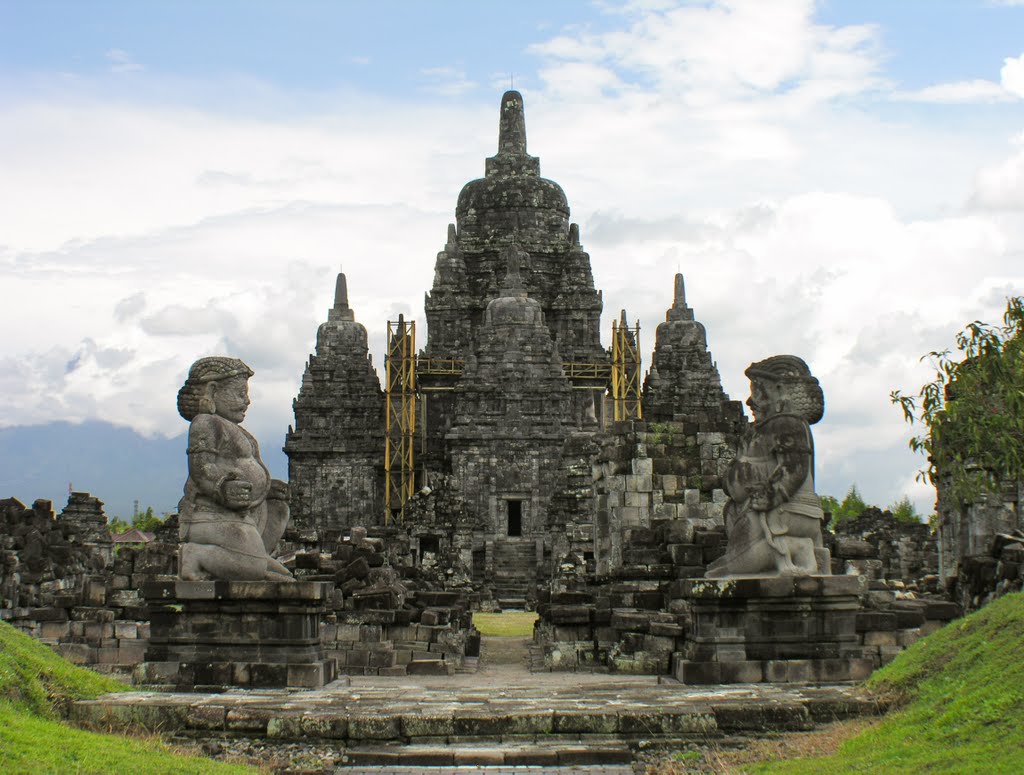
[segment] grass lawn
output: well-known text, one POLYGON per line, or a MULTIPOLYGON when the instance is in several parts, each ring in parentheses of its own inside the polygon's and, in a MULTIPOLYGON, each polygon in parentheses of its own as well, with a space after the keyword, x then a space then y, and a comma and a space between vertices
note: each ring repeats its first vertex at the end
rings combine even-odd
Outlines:
POLYGON ((0 622, 0 773, 131 773, 135 775, 186 773, 256 773, 252 768, 222 764, 201 758, 180 756, 158 740, 99 734, 76 729, 58 720, 73 700, 92 698, 108 692, 125 691, 132 688, 116 680, 70 664, 47 647, 5 623, 0 622))
POLYGON ((489 636, 520 637, 531 637, 533 633, 533 626, 538 617, 535 612, 478 613, 473 613, 473 623, 482 635, 489 636))

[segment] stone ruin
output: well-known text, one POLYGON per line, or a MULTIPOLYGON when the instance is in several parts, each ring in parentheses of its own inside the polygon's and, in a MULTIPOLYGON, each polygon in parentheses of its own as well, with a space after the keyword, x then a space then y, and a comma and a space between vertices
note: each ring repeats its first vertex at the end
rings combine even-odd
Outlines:
MULTIPOLYGON (((540 176, 539 160, 527 153, 523 97, 510 91, 501 98, 498 153, 485 162, 485 176, 464 186, 426 300, 426 339, 415 352, 412 321, 389 322, 388 366, 383 384, 369 356, 367 332, 350 306, 346 277, 338 274, 334 303, 306 366, 286 439, 291 517, 274 558, 303 586, 316 584, 319 652, 343 674, 449 673, 473 668, 480 641, 470 622, 471 610, 532 606, 540 614, 530 659, 534 670, 590 670, 666 674, 697 682, 843 680, 859 677, 961 610, 942 596, 938 553, 926 526, 905 526, 871 513, 822 535, 844 620, 843 643, 830 642, 817 664, 768 657, 739 659, 715 643, 701 668, 690 668, 705 588, 695 583, 727 552, 725 476, 749 427, 742 405, 726 396, 702 326, 688 302, 682 275, 676 275, 665 320, 657 326, 651 367, 641 380, 638 361, 621 355, 637 345, 623 311, 608 349, 600 341, 602 302, 562 188, 540 176), (858 660, 841 671, 834 662, 839 655, 858 660)), ((227 675, 222 667, 201 674, 137 667, 150 647, 153 663, 165 661, 151 640, 153 614, 177 595, 176 518, 146 547, 111 549, 100 502, 76 493, 56 520, 47 505, 5 501, 1 617, 52 644, 68 657, 169 687, 289 684, 272 670, 227 675)), ((755 607, 780 595, 818 594, 800 579, 742 581, 755 607)), ((1016 539, 1002 542, 991 582, 1020 583, 1016 539)), ((792 623, 791 636, 812 642, 820 635, 792 623)), ((214 579, 209 594, 224 596, 214 579)))
POLYGON ((157 539, 144 554, 128 546, 114 553, 102 502, 86 493, 73 492, 64 511, 56 517, 49 501, 37 500, 30 510, 14 498, 0 501, 0 575, 0 618, 48 644, 69 661, 125 674, 143 660, 149 636, 149 616, 139 591, 145 580, 157 574, 174 572, 169 560, 173 555, 177 539, 170 545, 157 539))

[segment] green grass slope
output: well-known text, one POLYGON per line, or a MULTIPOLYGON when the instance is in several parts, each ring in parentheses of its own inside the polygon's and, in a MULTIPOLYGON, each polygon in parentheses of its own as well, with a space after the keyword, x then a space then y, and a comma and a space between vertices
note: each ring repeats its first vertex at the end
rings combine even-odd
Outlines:
POLYGON ((5 623, 0 622, 0 773, 131 773, 135 775, 186 773, 213 773, 254 772, 249 768, 226 765, 200 758, 179 756, 160 742, 87 732, 69 726, 58 720, 73 700, 93 698, 105 693, 132 689, 118 681, 70 664, 47 647, 5 623))
POLYGON ((868 681, 868 689, 897 698, 899 706, 876 725, 846 741, 834 756, 763 765, 756 772, 829 774, 838 773, 1024 773, 1024 592, 1005 596, 918 642, 868 681))
POLYGON ((93 698, 105 693, 130 690, 128 686, 116 680, 70 664, 46 646, 5 623, 0 622, 0 700, 35 715, 51 718, 59 717, 73 700, 93 698))

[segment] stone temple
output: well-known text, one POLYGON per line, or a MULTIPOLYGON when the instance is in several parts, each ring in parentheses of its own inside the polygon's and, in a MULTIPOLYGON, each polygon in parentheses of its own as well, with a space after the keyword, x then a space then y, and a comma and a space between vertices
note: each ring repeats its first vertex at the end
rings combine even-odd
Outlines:
POLYGON ((403 525, 412 537, 417 561, 452 563, 497 597, 533 598, 537 587, 568 562, 584 573, 609 572, 624 562, 623 530, 649 528, 658 520, 683 520, 691 529, 721 524, 721 477, 745 421, 740 403, 728 399, 707 346, 705 331, 687 303, 682 275, 677 275, 665 321, 658 326, 652 367, 641 382, 636 327, 628 325, 624 311, 612 325, 612 347, 601 343, 602 298, 562 187, 540 175, 539 158, 528 153, 523 96, 510 90, 501 99, 497 153, 486 160, 484 176, 463 186, 444 247, 437 255, 433 285, 425 297, 426 340, 417 352, 414 321, 389 322, 388 360, 382 381, 368 354, 367 331, 349 307, 345 275, 338 275, 334 306, 317 332, 316 353, 309 358, 294 405, 295 421, 286 438, 294 527, 319 538, 357 526, 403 525), (655 431, 654 445, 636 434, 655 431))
MULTIPOLYGON (((464 186, 425 303, 425 328, 410 320, 387 321, 387 358, 379 374, 369 356, 367 330, 350 307, 344 274, 306 367, 286 442, 290 482, 272 480, 242 422, 251 368, 224 355, 197 360, 179 394, 178 411, 190 423, 186 498, 149 544, 112 551, 100 500, 75 492, 58 518, 47 501, 0 500, 0 616, 73 659, 171 691, 220 691, 230 687, 320 688, 337 675, 446 675, 473 670, 482 645, 471 611, 531 607, 538 613, 528 657, 531 671, 574 670, 673 676, 684 683, 823 683, 858 680, 961 611, 940 595, 937 546, 926 525, 904 526, 878 511, 821 533, 826 516, 813 492, 813 424, 821 419, 825 398, 805 361, 781 354, 750 365, 752 425, 725 392, 681 275, 665 285, 666 316, 657 326, 650 368, 642 373, 637 344, 639 329, 621 312, 603 329, 602 298, 561 187, 540 177, 539 160, 527 153, 523 97, 508 91, 501 99, 498 152, 486 161, 484 177, 464 186)), ((318 717, 303 698, 301 723, 278 724, 262 710, 235 718, 169 705, 163 729, 240 730, 291 740, 322 735, 364 742, 408 738, 406 720, 340 719, 334 706, 318 717)), ((1021 537, 1002 534, 988 556, 964 558, 959 592, 971 606, 1021 585, 1021 537)), ((679 715, 655 717, 646 698, 633 726, 619 710, 620 734, 677 734, 679 715)), ((723 705, 714 723, 750 732, 749 717, 723 705)), ((461 722, 437 717, 415 728, 435 740, 453 734, 434 724, 461 722)), ((121 714, 100 701, 87 701, 104 727, 121 714)), ((464 727, 487 735, 474 704, 464 727)), ((582 711, 604 730, 605 713, 582 711)))

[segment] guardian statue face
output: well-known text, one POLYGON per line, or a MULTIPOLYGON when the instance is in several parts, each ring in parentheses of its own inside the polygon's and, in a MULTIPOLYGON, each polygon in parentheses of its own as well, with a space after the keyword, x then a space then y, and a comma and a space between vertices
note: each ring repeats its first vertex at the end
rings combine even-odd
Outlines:
POLYGON ((243 421, 247 410, 250 404, 248 392, 248 378, 239 375, 225 380, 212 381, 210 390, 215 414, 237 424, 243 421))

